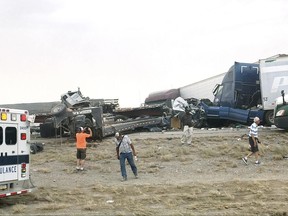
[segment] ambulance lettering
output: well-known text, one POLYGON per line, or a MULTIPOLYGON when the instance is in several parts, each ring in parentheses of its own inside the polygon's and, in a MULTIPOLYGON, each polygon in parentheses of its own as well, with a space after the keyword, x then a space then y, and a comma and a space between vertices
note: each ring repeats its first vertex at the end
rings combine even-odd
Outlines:
POLYGON ((11 173, 16 173, 17 171, 17 166, 15 165, 16 166, 12 166, 0 167, 0 174, 11 173))
POLYGON ((20 126, 20 130, 27 130, 29 128, 26 126, 20 126))

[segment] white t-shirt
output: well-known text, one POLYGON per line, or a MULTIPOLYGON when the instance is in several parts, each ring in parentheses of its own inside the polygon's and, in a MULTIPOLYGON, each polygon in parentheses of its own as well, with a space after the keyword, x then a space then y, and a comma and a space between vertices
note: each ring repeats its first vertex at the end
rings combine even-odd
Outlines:
POLYGON ((253 137, 258 137, 258 125, 255 123, 253 123, 250 127, 249 136, 250 138, 253 134, 255 136, 253 137))
POLYGON ((115 137, 115 141, 116 147, 118 146, 121 141, 121 144, 119 148, 119 153, 128 153, 132 152, 132 150, 130 144, 132 143, 130 139, 127 135, 124 135, 122 139, 122 143, 120 138, 120 140, 117 140, 115 137))

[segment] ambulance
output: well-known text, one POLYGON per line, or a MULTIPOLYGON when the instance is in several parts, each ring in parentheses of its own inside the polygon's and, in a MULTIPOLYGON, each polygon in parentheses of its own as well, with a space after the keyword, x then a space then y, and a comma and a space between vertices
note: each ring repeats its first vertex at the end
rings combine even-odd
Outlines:
POLYGON ((32 191, 34 187, 31 181, 30 176, 30 143, 29 145, 30 137, 30 125, 29 114, 27 110, 12 109, 6 108, 0 108, 0 176, 0 198, 16 195, 24 194, 32 191))

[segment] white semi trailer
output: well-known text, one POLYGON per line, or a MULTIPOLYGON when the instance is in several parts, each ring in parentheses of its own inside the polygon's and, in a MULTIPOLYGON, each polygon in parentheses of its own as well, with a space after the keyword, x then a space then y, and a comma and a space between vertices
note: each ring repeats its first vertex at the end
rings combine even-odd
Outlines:
POLYGON ((181 87, 176 89, 172 89, 154 92, 150 93, 146 99, 145 100, 145 104, 155 104, 167 102, 168 105, 171 101, 171 100, 175 100, 178 96, 184 99, 189 99, 193 98, 198 99, 208 99, 212 102, 214 100, 213 89, 216 85, 217 84, 221 83, 226 73, 222 73, 220 74, 203 80, 181 87))
POLYGON ((261 90, 262 108, 265 112, 265 118, 272 124, 274 124, 274 110, 276 106, 276 99, 280 96, 282 91, 288 92, 288 54, 279 54, 266 59, 262 59, 259 61, 260 73, 260 84, 261 90))
POLYGON ((221 83, 226 73, 222 73, 220 74, 203 80, 184 86, 179 88, 180 92, 180 96, 184 99, 194 98, 201 99, 208 99, 211 101, 213 101, 214 100, 213 89, 217 83, 218 84, 221 83))

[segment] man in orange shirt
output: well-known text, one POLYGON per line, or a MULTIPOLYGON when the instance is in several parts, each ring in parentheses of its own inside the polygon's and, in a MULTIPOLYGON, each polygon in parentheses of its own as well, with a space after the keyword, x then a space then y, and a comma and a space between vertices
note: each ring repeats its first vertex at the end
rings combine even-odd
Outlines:
POLYGON ((78 130, 77 134, 76 132, 76 145, 77 151, 76 155, 77 159, 77 164, 76 169, 81 171, 84 170, 84 163, 85 163, 87 143, 86 138, 90 137, 92 136, 92 132, 90 128, 86 128, 80 127, 78 130), (85 133, 85 130, 87 129, 89 130, 89 134, 85 133))

